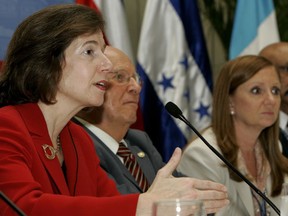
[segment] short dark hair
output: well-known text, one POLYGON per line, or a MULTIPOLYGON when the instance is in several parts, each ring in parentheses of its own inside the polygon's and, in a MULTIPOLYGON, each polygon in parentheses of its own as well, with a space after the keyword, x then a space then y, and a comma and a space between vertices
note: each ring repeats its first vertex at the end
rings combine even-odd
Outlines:
POLYGON ((65 59, 64 52, 74 39, 81 35, 87 34, 88 35, 103 31, 104 26, 104 22, 100 14, 88 7, 82 5, 72 4, 66 4, 64 5, 56 5, 45 8, 35 13, 24 20, 17 28, 9 44, 6 56, 4 62, 3 70, 0 76, 0 107, 10 105, 41 101, 47 104, 52 104, 56 102, 55 98, 59 82, 62 75, 62 69, 65 64, 65 59))

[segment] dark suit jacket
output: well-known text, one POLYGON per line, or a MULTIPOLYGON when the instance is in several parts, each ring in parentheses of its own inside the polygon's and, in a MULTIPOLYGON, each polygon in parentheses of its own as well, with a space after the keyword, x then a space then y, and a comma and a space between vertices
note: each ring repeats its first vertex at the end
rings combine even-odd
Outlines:
MULTIPOLYGON (((92 139, 98 155, 100 159, 100 165, 116 183, 119 191, 124 194, 133 193, 141 193, 142 191, 138 185, 134 178, 120 160, 97 136, 75 119, 73 121, 83 126, 88 133, 92 139)), ((145 132, 138 130, 133 129, 129 129, 124 139, 128 146, 128 147, 134 155, 149 183, 151 185, 156 175, 157 171, 165 165, 160 154, 159 153, 152 143, 149 137, 145 132), (138 154, 140 152, 145 152, 145 157, 139 157, 138 154)), ((180 176, 182 175, 174 171, 173 176, 180 176)))
MULTIPOLYGON (((114 196, 119 194, 115 184, 107 175, 100 166, 99 161, 94 149, 93 144, 88 134, 80 127, 72 122, 70 122, 65 126, 60 135, 65 162, 67 169, 65 178, 62 171, 57 157, 51 160, 46 157, 42 148, 43 144, 52 145, 43 115, 37 104, 24 104, 15 106, 7 106, 0 109, 0 190, 4 193, 29 216, 68 215, 72 216, 81 215, 135 215, 138 195, 114 196), (111 198, 98 199, 103 196, 111 198)), ((15 215, 11 209, 5 203, 0 201, 0 215, 15 215)))
POLYGON ((282 153, 287 159, 288 157, 288 137, 282 129, 280 127, 280 133, 279 137, 282 147, 282 153))

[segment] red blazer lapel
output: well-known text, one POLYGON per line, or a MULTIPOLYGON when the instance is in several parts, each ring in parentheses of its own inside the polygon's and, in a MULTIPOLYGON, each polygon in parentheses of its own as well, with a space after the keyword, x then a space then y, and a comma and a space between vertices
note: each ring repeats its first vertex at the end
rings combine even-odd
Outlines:
POLYGON ((17 105, 16 108, 22 117, 25 124, 31 135, 32 141, 33 141, 38 154, 46 170, 48 176, 51 181, 51 185, 54 191, 55 189, 61 194, 69 195, 70 194, 59 162, 56 156, 53 160, 46 158, 44 150, 42 146, 46 144, 50 146, 53 146, 50 138, 48 132, 47 126, 42 113, 37 104, 27 104, 17 105))
MULTIPOLYGON (((93 174, 99 171, 100 167, 100 163, 95 151, 93 144, 89 136, 84 129, 72 122, 69 122, 63 130, 61 134, 61 139, 67 139, 67 143, 66 141, 62 143, 62 146, 67 167, 67 177, 69 180, 69 189, 71 194, 75 195, 79 194, 86 195, 92 194, 97 196, 99 188, 97 186, 100 180, 99 176, 93 174)), ((101 172, 105 172, 102 169, 101 172)))
POLYGON ((37 150, 39 156, 46 170, 47 174, 53 183, 51 181, 52 186, 56 187, 58 192, 61 194, 69 195, 70 194, 68 189, 67 184, 58 159, 57 157, 51 160, 47 158, 42 147, 42 145, 47 144, 52 146, 51 141, 47 143, 47 139, 40 139, 36 137, 32 137, 37 150))
POLYGON ((69 129, 69 126, 66 126, 61 133, 60 140, 61 140, 62 148, 64 156, 64 160, 66 164, 66 178, 69 180, 68 183, 69 190, 71 195, 75 195, 76 186, 78 177, 79 165, 79 153, 77 147, 74 142, 73 137, 69 129))

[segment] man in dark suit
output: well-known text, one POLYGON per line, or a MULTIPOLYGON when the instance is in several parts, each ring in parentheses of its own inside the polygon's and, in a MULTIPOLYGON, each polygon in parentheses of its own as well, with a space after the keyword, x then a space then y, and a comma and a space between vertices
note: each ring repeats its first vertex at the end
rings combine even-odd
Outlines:
POLYGON ((279 138, 281 142, 283 150, 283 155, 287 157, 288 157, 288 102, 288 42, 277 42, 279 43, 274 43, 267 46, 263 49, 261 50, 260 55, 263 56, 272 62, 275 66, 278 71, 279 71, 281 83, 281 102, 279 118, 280 125, 280 134, 279 138))
MULTIPOLYGON (((105 94, 105 101, 102 107, 98 107, 92 110, 81 111, 74 120, 78 124, 82 125, 92 138, 98 155, 100 159, 102 167, 117 184, 118 190, 123 194, 144 192, 136 180, 124 165, 123 160, 117 153, 120 142, 123 142, 133 154, 150 186, 155 177, 158 170, 164 166, 164 163, 161 156, 154 146, 146 133, 140 130, 130 129, 130 127, 137 119, 137 111, 140 91, 141 89, 141 81, 135 71, 135 67, 130 60, 124 53, 117 49, 112 47, 107 47, 104 52, 113 64, 113 70, 117 74, 110 79, 111 86, 105 94)), ((179 176, 179 173, 174 172, 174 175, 179 176)))

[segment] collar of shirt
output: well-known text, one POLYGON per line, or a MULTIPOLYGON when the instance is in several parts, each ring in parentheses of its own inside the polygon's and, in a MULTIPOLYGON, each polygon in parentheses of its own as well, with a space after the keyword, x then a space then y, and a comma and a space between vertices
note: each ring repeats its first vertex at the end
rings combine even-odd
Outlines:
MULTIPOLYGON (((119 146, 118 142, 111 136, 107 133, 101 129, 86 121, 78 117, 75 118, 80 122, 95 135, 113 152, 116 156, 119 146)), ((121 142, 125 145, 127 146, 127 144, 122 138, 121 142)), ((124 162, 122 157, 118 156, 122 163, 124 162)))

